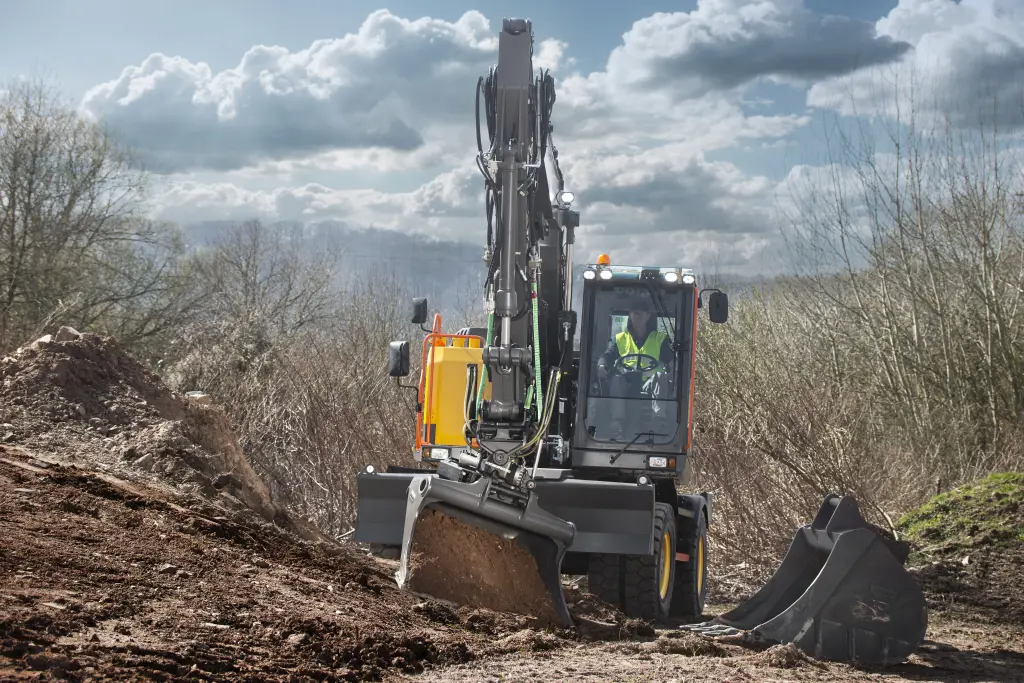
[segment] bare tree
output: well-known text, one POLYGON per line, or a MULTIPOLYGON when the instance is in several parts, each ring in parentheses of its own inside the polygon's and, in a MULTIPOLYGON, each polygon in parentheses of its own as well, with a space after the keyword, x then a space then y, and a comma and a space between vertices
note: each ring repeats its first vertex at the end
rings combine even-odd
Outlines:
POLYGON ((836 126, 829 147, 830 176, 822 182, 812 182, 801 193, 792 249, 802 260, 804 304, 822 321, 831 311, 841 318, 836 355, 858 354, 858 386, 873 386, 886 412, 922 444, 931 440, 938 426, 956 424, 967 431, 956 450, 942 454, 950 466, 968 471, 1004 444, 1024 416, 1024 365, 1020 335, 1024 330, 1024 295, 1019 286, 1024 268, 1024 217, 1017 194, 1021 188, 1022 172, 1006 149, 1014 138, 993 124, 972 130, 954 127, 951 116, 935 125, 925 125, 916 112, 912 92, 901 99, 905 106, 879 143, 865 122, 851 132, 836 126))
POLYGON ((211 236, 208 244, 196 248, 189 258, 191 278, 202 293, 201 302, 181 330, 179 342, 166 350, 164 362, 175 367, 176 381, 217 385, 222 381, 209 374, 233 373, 271 361, 278 345, 306 332, 338 325, 339 299, 333 280, 339 251, 333 244, 311 243, 302 233, 280 225, 266 225, 256 220, 231 225, 211 236))
POLYGON ((83 118, 42 82, 14 82, 0 92, 0 351, 23 341, 28 334, 42 326, 67 322, 80 327, 119 332, 129 344, 161 333, 178 318, 174 315, 190 300, 185 290, 188 280, 181 268, 182 246, 174 227, 144 219, 138 214, 147 176, 133 163, 130 153, 99 125, 83 118))
POLYGON ((700 326, 693 467, 697 486, 718 493, 719 520, 713 542, 765 572, 786 549, 794 527, 807 521, 826 491, 855 494, 870 520, 883 527, 896 528, 901 514, 933 493, 937 478, 949 486, 998 470, 1017 470, 1023 465, 1021 385, 1024 381, 1024 290, 1024 225, 1020 192, 1024 176, 1012 153, 1019 135, 991 124, 971 129, 953 126, 953 118, 918 117, 912 94, 903 92, 898 120, 887 124, 867 117, 826 130, 828 159, 791 197, 794 212, 786 235, 797 271, 734 303, 728 326, 700 326))

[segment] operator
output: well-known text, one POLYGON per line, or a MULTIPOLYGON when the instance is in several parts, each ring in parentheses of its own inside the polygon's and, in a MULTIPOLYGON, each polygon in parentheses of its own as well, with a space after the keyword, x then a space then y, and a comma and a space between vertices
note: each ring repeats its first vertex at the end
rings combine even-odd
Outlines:
MULTIPOLYGON (((635 354, 646 354, 666 364, 674 357, 667 333, 657 330, 657 317, 651 315, 650 301, 645 297, 638 297, 630 303, 628 324, 625 331, 618 333, 598 360, 598 375, 603 380, 608 377, 610 368, 619 357, 635 354)), ((623 365, 634 368, 639 360, 643 368, 651 365, 651 360, 646 358, 638 359, 634 357, 623 361, 623 365)), ((645 379, 652 373, 644 372, 645 379)))

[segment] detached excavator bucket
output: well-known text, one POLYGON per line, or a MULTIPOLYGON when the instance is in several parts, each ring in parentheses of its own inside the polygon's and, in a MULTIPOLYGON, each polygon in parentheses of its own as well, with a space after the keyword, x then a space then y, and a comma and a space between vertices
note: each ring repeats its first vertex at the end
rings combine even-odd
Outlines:
POLYGON ((398 586, 453 602, 532 616, 548 624, 569 627, 572 623, 561 587, 561 562, 576 532, 573 524, 540 508, 535 494, 531 493, 524 508, 489 497, 491 482, 486 476, 473 483, 458 482, 434 476, 415 476, 409 484, 399 570, 396 574, 398 586))
POLYGON ((919 584, 904 568, 908 550, 907 545, 884 538, 864 521, 854 498, 827 495, 812 524, 800 528, 776 573, 755 595, 732 610, 711 621, 682 628, 714 636, 743 634, 741 639, 759 643, 793 643, 805 653, 819 659, 870 664, 892 664, 904 661, 924 640, 927 624, 927 607, 919 584))

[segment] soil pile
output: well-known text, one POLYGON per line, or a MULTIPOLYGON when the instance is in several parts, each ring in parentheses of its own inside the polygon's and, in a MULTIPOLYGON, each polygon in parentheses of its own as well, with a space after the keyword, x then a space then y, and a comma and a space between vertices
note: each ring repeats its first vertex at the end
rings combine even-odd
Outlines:
POLYGON ((559 617, 532 555, 512 541, 495 535, 433 510, 428 510, 417 519, 411 553, 409 589, 455 603, 476 605, 497 611, 531 615, 547 626, 558 626, 559 617))
POLYGON ((239 514, 254 513, 308 539, 319 537, 313 526, 290 517, 270 500, 269 490, 244 457, 226 414, 200 396, 192 398, 172 392, 160 379, 119 347, 115 340, 64 328, 54 337, 47 335, 0 361, 0 442, 31 448, 34 452, 55 455, 69 461, 91 464, 126 477, 174 484, 180 493, 208 498, 239 514))
POLYGON ((941 494, 902 518, 898 526, 915 548, 908 564, 914 568, 925 592, 931 609, 1018 625, 1024 624, 1024 523, 1024 473, 997 473, 978 481, 941 494))
POLYGON ((189 677, 223 680, 378 680, 389 671, 408 673, 517 652, 571 649, 587 641, 653 636, 653 630, 569 589, 569 609, 579 613, 577 629, 552 632, 530 617, 456 606, 396 588, 393 563, 322 544, 303 541, 273 525, 220 515, 216 507, 179 506, 165 490, 56 462, 17 447, 0 446, 0 643, 0 679, 44 671, 54 677, 168 680, 189 677))

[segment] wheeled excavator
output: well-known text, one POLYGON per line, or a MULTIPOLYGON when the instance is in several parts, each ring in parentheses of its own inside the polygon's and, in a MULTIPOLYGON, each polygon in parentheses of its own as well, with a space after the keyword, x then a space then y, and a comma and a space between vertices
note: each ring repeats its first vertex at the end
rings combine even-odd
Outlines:
POLYGON ((487 228, 484 292, 486 326, 445 333, 439 313, 428 329, 428 301, 414 298, 411 320, 424 330, 418 383, 401 383, 412 371, 409 342, 396 340, 389 346, 388 374, 417 395, 414 464, 378 472, 370 465, 359 476, 355 540, 398 553, 398 585, 445 600, 529 614, 565 627, 574 624, 562 587, 562 575, 586 575, 587 590, 629 615, 711 635, 739 633, 762 642, 792 643, 818 658, 875 663, 902 661, 923 640, 927 619, 922 591, 904 568, 907 548, 880 534, 863 519, 853 497, 827 494, 813 522, 799 529, 773 578, 750 599, 715 619, 701 622, 708 583, 708 533, 714 510, 712 493, 687 491, 692 443, 698 322, 704 309, 714 325, 728 322, 728 297, 722 290, 700 290, 695 271, 678 265, 621 265, 605 254, 581 267, 581 304, 574 308, 574 236, 580 220, 561 172, 553 139, 554 78, 545 70, 534 74, 532 22, 505 18, 499 37, 497 63, 476 84, 478 162, 484 185, 487 228), (657 349, 628 341, 642 332, 656 333, 657 349))

